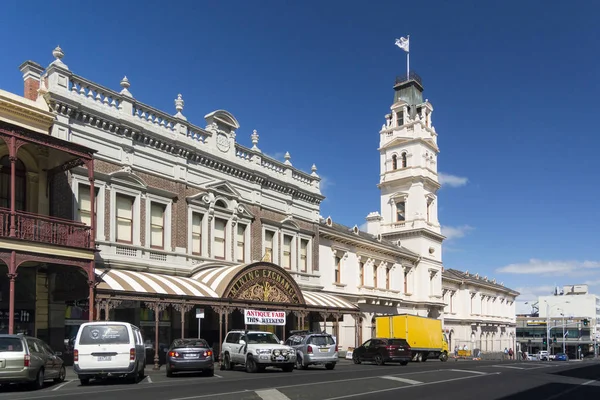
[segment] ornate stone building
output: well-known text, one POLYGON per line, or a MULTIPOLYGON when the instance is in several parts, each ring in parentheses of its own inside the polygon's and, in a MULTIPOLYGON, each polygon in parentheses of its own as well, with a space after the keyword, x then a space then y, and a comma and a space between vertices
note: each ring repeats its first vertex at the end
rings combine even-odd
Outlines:
MULTIPOLYGON (((69 163, 59 173, 62 197, 52 203, 53 215, 96 227, 92 240, 95 250, 91 296, 75 290, 82 297, 53 304, 53 324, 64 327, 60 340, 73 338, 89 305, 96 319, 119 319, 140 325, 148 342, 154 342, 155 360, 159 364, 160 348, 179 335, 194 336, 200 333, 218 349, 226 329, 245 326, 244 309, 286 311, 285 326, 269 327, 284 339, 289 330, 300 328, 326 329, 335 334, 342 348, 352 347, 373 336, 375 315, 409 313, 443 319, 445 304, 443 288, 450 284, 443 275, 440 226, 437 215, 437 134, 430 119, 434 108, 422 97, 423 85, 417 75, 396 81, 394 103, 380 132, 381 210, 367 216, 366 230, 346 227, 320 215, 320 178, 314 165, 309 173, 295 168, 288 152, 283 162, 264 155, 259 148, 259 133, 247 131, 251 147, 240 144, 240 125, 232 114, 222 109, 207 113, 199 126, 187 119, 182 95, 176 95, 173 114, 160 111, 134 97, 135 90, 126 77, 120 82, 121 90, 115 91, 76 74, 63 62, 64 54, 59 47, 53 53, 55 60, 45 69, 30 61, 23 70, 26 91, 49 110, 54 119, 50 137, 77 146, 85 145, 95 151, 93 164, 69 163), (44 88, 38 93, 27 89, 37 81, 44 88)), ((57 274, 49 271, 49 282, 55 282, 57 274)), ((84 278, 82 288, 90 289, 84 278)))

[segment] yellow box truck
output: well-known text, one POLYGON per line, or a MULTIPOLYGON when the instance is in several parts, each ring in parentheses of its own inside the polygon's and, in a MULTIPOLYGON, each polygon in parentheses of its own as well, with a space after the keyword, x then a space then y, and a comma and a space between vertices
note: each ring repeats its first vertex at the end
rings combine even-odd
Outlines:
POLYGON ((397 338, 405 339, 411 347, 413 361, 421 362, 425 361, 429 358, 438 358, 442 361, 448 361, 448 342, 445 334, 443 333, 441 320, 413 315, 407 314, 394 315, 376 316, 376 336, 379 338, 397 338))

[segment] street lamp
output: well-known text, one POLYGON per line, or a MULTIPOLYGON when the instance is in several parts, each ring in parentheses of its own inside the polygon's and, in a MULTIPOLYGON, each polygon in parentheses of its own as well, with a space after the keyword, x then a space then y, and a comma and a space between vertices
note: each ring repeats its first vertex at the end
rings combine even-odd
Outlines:
MULTIPOLYGON (((546 342, 548 354, 550 354, 550 332, 551 328, 550 325, 550 309, 557 306, 562 305, 560 304, 555 304, 551 306, 550 305, 546 300, 543 301, 546 303, 546 310, 547 318, 546 316, 547 330, 547 336, 546 334, 547 344, 546 342)), ((565 344, 564 340, 565 340, 564 336, 564 310, 559 308, 562 312, 563 311, 562 315, 563 317, 563 353, 564 351, 565 344)), ((562 304, 567 304, 571 302, 567 301, 566 301, 562 304)))

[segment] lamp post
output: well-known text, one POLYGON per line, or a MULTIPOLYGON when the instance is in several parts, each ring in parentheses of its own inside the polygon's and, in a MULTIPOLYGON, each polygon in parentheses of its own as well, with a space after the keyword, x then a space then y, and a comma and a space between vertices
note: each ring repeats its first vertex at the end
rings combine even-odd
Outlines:
MULTIPOLYGON (((546 310, 547 318, 546 316, 547 336, 546 335, 547 343, 547 350, 549 355, 550 353, 550 329, 551 331, 550 322, 550 309, 554 307, 561 305, 559 304, 555 304, 551 306, 550 305, 547 300, 543 300, 546 304, 546 310)), ((563 332, 564 330, 564 310, 559 308, 563 313, 563 332)), ((563 333, 563 349, 564 347, 564 331, 563 333)), ((564 304, 570 303, 569 301, 565 301, 564 304)))
POLYGON ((562 326, 563 330, 562 335, 563 349, 563 353, 566 353, 565 344, 565 318, 564 309, 562 313, 561 312, 562 320, 562 326))

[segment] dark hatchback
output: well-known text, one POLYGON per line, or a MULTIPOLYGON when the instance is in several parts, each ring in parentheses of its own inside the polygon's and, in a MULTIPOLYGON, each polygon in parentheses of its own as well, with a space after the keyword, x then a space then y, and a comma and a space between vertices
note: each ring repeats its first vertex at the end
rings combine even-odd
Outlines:
POLYGON ((407 365, 411 358, 411 350, 410 346, 405 339, 375 338, 367 341, 353 351, 353 361, 355 364, 359 364, 364 361, 369 361, 374 362, 378 365, 383 365, 387 362, 398 362, 402 365, 407 365))
POLYGON ((209 376, 214 376, 214 354, 212 349, 204 339, 175 339, 171 345, 167 353, 166 366, 166 373, 167 377, 171 377, 175 372, 189 372, 200 371, 209 376))

